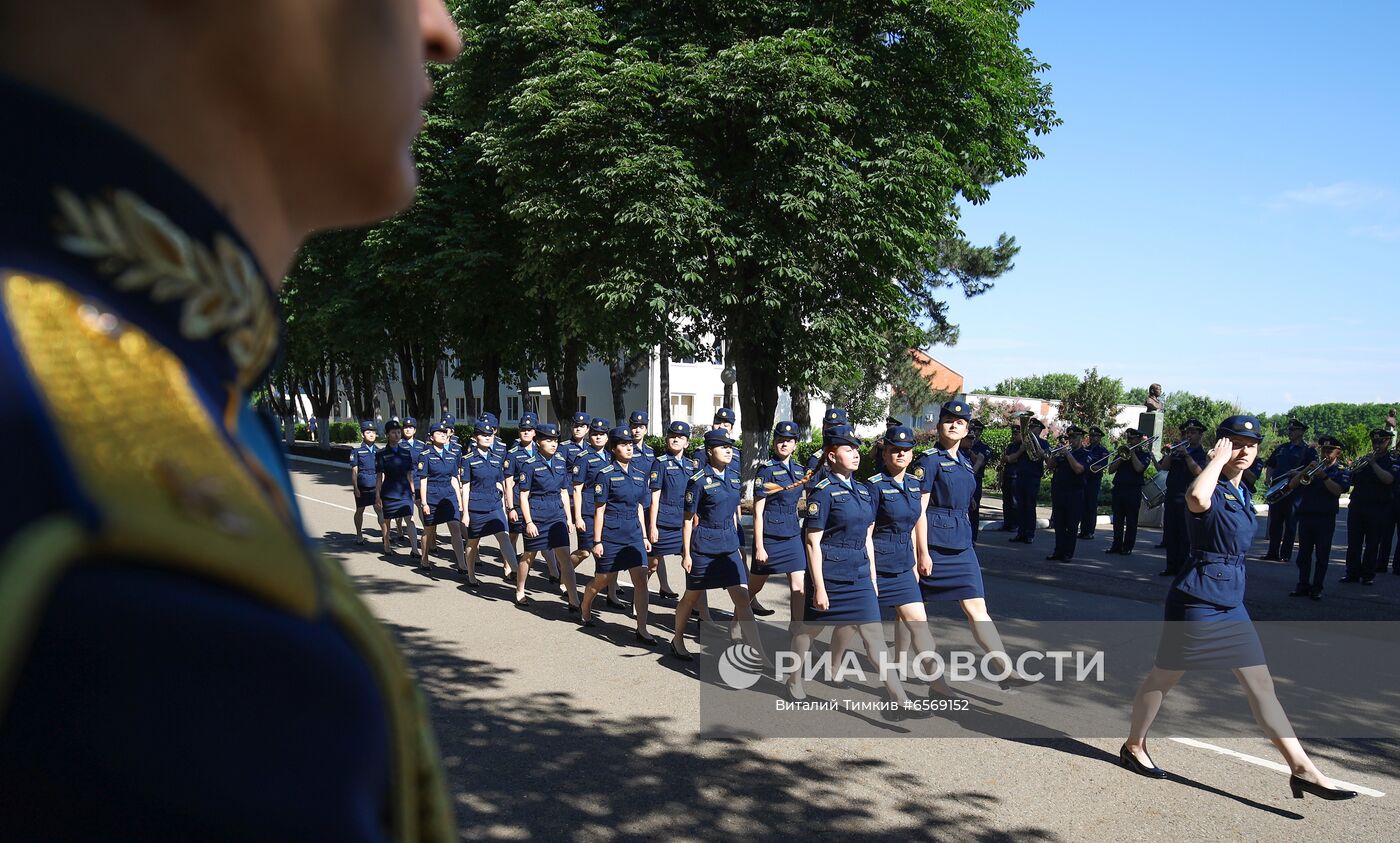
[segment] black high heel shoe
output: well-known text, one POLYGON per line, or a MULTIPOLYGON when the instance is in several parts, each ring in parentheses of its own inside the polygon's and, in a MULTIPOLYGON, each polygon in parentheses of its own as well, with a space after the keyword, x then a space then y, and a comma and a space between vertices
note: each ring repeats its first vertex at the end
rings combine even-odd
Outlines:
POLYGON ((681 661, 693 661, 694 657, 690 654, 677 648, 677 647, 673 639, 669 644, 670 652, 672 656, 681 661))
POLYGON ((1166 771, 1158 767, 1145 765, 1134 756, 1125 743, 1120 749, 1119 757, 1122 765, 1130 771, 1149 778, 1162 779, 1166 778, 1166 771))
POLYGON ((635 635, 636 640, 640 643, 647 646, 654 646, 660 642, 654 635, 644 634, 640 632, 636 632, 635 635))
POLYGON ((1359 795, 1356 791, 1334 788, 1329 788, 1302 778, 1296 775, 1290 775, 1289 784, 1293 798, 1302 799, 1305 792, 1324 799, 1332 801, 1349 800, 1359 795))

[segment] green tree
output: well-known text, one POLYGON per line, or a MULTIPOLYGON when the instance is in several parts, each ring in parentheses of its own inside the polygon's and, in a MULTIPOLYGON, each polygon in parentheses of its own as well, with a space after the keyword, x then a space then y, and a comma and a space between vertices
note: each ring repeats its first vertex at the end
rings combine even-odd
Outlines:
POLYGON ((1046 400, 1060 400, 1067 394, 1079 386, 1081 378, 1071 373, 1051 373, 1043 375, 1035 375, 1004 379, 993 386, 980 391, 992 394, 1046 400))
POLYGON ((1327 403, 1295 406, 1281 416, 1278 423, 1280 427, 1286 425, 1288 419, 1297 419, 1309 425, 1309 436, 1328 434, 1340 437, 1343 432, 1356 425, 1364 425, 1367 430, 1383 426, 1388 411, 1393 407, 1400 406, 1400 402, 1376 403, 1335 403, 1327 403))
POLYGON ((1112 432, 1117 415, 1122 408, 1120 401, 1123 391, 1122 380, 1100 376, 1096 367, 1085 371, 1085 376, 1071 389, 1062 395, 1059 413, 1060 417, 1074 421, 1085 427, 1099 426, 1107 432, 1112 432))
POLYGON ((479 136, 484 161, 494 167, 526 243, 516 275, 560 308, 560 332, 588 340, 613 333, 620 313, 633 332, 710 334, 725 341, 738 372, 747 466, 764 450, 780 387, 863 382, 859 361, 888 348, 892 337, 915 338, 921 326, 947 327, 942 298, 950 288, 975 296, 1009 266, 1016 247, 1009 238, 978 249, 966 243, 957 226, 960 201, 985 202, 994 183, 1022 172, 1040 153, 1030 139, 1057 124, 1039 62, 1018 43, 1018 21, 1027 4, 1014 0, 984 4, 905 3, 813 4, 791 0, 716 0, 702 9, 678 0, 589 4, 553 0, 485 1, 462 7, 469 34, 468 62, 509 62, 519 81, 490 89, 493 103, 479 136), (685 301, 697 304, 690 312, 674 312, 685 301))
POLYGON ((1173 437, 1179 435, 1180 429, 1187 421, 1194 418, 1206 426, 1208 437, 1218 422, 1225 417, 1242 412, 1236 404, 1185 391, 1167 392, 1163 397, 1164 424, 1166 435, 1173 437))

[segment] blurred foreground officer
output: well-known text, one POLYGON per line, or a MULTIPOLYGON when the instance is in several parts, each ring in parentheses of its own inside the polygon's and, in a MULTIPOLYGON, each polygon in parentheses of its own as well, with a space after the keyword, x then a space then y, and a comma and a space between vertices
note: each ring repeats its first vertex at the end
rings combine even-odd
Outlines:
MULTIPOLYGON (((1304 441, 1307 425, 1295 419, 1288 422, 1287 432, 1290 442, 1277 446, 1265 461, 1267 471, 1266 480, 1270 485, 1287 475, 1315 461, 1318 453, 1304 441)), ((1263 559, 1273 561, 1286 560, 1292 553, 1296 529, 1296 508, 1299 498, 1295 495, 1289 495, 1277 503, 1269 505, 1269 542, 1267 551, 1263 559)))
POLYGON ((1373 582, 1383 547, 1388 550, 1392 520, 1392 493, 1396 469, 1389 450, 1393 437, 1387 429, 1379 428, 1371 431, 1370 437, 1373 451, 1354 462, 1351 477, 1354 488, 1351 492, 1347 520, 1348 546, 1346 556, 1346 576, 1348 580, 1357 579, 1366 584, 1373 582))
POLYGON ((7 504, 0 537, 0 836, 7 840, 455 840, 457 836, 427 719, 394 642, 362 604, 341 568, 316 554, 303 531, 279 443, 248 400, 279 351, 278 287, 301 241, 313 230, 364 225, 407 206, 416 181, 410 151, 427 89, 423 61, 454 59, 460 39, 441 3, 93 3, 0 1, 0 110, 7 125, 0 146, 0 387, 6 431, 32 445, 9 459, 33 492, 7 504), (157 424, 182 431, 178 441, 157 441, 148 434, 157 424))
POLYGON ((378 449, 375 444, 377 437, 377 431, 373 421, 361 421, 362 443, 350 451, 349 462, 351 469, 351 484, 355 502, 355 509, 353 517, 357 540, 362 544, 368 543, 363 534, 363 515, 366 508, 373 509, 380 524, 382 538, 387 536, 380 508, 376 501, 378 449))
MULTIPOLYGON (((1289 596, 1307 596, 1319 601, 1327 568, 1330 563, 1330 554, 1339 508, 1339 498, 1351 485, 1350 475, 1337 463, 1341 448, 1340 441, 1328 436, 1322 436, 1318 438, 1320 461, 1304 468, 1317 470, 1311 477, 1301 472, 1290 484, 1299 500, 1296 509, 1298 521, 1298 552, 1296 563, 1299 570, 1299 584, 1289 596)), ((1344 577, 1343 582, 1356 580, 1344 577)))

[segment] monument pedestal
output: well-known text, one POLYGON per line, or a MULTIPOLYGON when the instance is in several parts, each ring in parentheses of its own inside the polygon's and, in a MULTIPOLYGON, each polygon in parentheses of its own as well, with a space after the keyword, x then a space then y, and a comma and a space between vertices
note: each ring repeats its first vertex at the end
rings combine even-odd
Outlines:
MULTIPOLYGON (((1145 437, 1156 437, 1151 447, 1153 464, 1160 459, 1162 448, 1161 438, 1165 425, 1165 419, 1162 411, 1140 413, 1137 428, 1145 437)), ((1161 527, 1163 522, 1164 506, 1159 506, 1150 510, 1143 501, 1140 503, 1139 526, 1161 527)))

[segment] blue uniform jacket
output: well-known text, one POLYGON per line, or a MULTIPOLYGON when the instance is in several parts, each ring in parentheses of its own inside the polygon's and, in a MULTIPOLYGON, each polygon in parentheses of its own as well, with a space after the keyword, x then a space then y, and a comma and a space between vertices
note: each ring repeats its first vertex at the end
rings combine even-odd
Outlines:
POLYGON ((657 529, 681 529, 684 516, 686 492, 692 475, 698 470, 698 465, 688 456, 667 454, 655 459, 649 477, 649 490, 662 492, 658 500, 657 529))
POLYGON ((769 459, 760 466, 756 475, 753 492, 755 500, 765 500, 763 515, 764 538, 789 538, 798 534, 800 528, 797 512, 798 499, 803 495, 802 486, 798 484, 804 474, 791 459, 783 461, 769 459))
POLYGON ((822 578, 834 582, 855 582, 871 575, 867 539, 875 518, 874 494, 868 485, 854 479, 847 483, 832 475, 820 480, 807 503, 805 526, 808 531, 821 531, 822 578))
POLYGON ((691 476, 685 497, 685 510, 687 517, 698 514, 699 520, 691 535, 690 549, 692 554, 716 555, 730 553, 739 550, 739 538, 735 529, 735 517, 741 497, 741 485, 738 475, 732 472, 719 473, 711 465, 705 465, 691 476))

